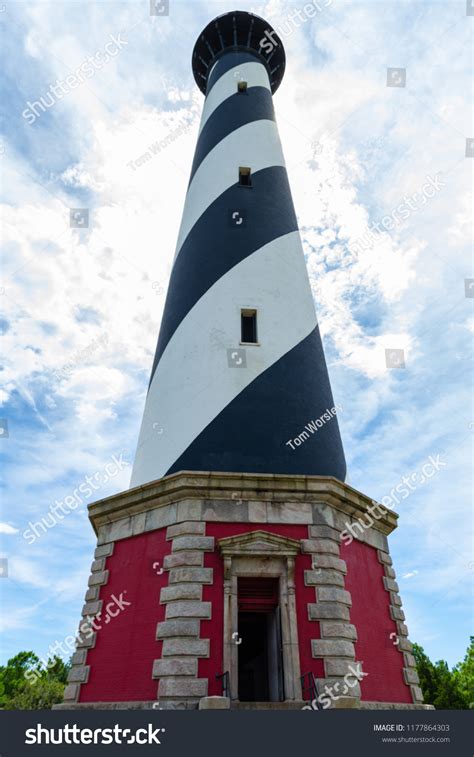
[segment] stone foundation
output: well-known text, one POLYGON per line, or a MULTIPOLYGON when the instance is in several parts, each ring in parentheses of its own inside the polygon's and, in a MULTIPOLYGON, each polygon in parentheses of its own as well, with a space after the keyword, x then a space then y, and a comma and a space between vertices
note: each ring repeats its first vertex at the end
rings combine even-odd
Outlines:
MULTIPOLYGON (((84 605, 81 638, 74 656, 62 709, 120 708, 205 709, 228 706, 249 709, 301 708, 304 704, 300 675, 313 671, 319 693, 326 687, 335 694, 331 707, 391 708, 422 708, 422 697, 386 537, 396 527, 397 515, 381 508, 371 527, 362 529, 356 541, 367 546, 383 573, 377 595, 383 609, 382 628, 393 629, 380 643, 389 662, 390 679, 378 683, 382 662, 358 659, 357 647, 375 621, 367 607, 367 626, 351 622, 353 599, 346 585, 348 565, 341 557, 341 533, 364 516, 374 502, 349 486, 329 477, 183 472, 89 505, 90 519, 98 538, 84 605), (101 617, 108 578, 124 568, 113 556, 117 543, 158 532, 167 550, 161 572, 167 578, 158 595, 149 597, 150 608, 161 606, 165 617, 154 626, 157 654, 149 661, 146 686, 156 680, 156 701, 141 697, 138 680, 136 701, 81 701, 81 690, 91 682, 91 663, 98 633, 107 641, 111 625, 94 632, 92 619, 101 617), (285 702, 238 702, 238 647, 234 640, 238 617, 238 577, 270 576, 279 578, 285 702), (353 671, 366 672, 379 701, 364 696, 364 679, 354 679, 353 671), (216 689, 216 675, 228 672, 230 689, 224 698, 216 689), (222 537, 209 535, 221 527, 226 533, 235 526, 237 533, 222 537), (387 691, 399 691, 404 701, 387 701, 387 691), (87 635, 84 631, 84 618, 89 618, 87 635), (213 648, 224 650, 218 660, 213 648), (301 596, 306 598, 302 617, 301 596), (306 669, 300 668, 303 656, 306 669)), ((356 580, 364 582, 363 564, 356 580)), ((93 686, 100 688, 97 676, 93 686)))

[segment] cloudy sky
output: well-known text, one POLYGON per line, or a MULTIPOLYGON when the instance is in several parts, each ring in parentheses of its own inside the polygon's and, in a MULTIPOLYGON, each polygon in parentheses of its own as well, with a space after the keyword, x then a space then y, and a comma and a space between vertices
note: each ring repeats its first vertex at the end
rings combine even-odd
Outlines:
MULTIPOLYGON (((1 147, 4 260, 0 293, 4 357, 0 441, 6 464, 2 489, 1 558, 8 558, 8 577, 0 581, 3 603, 1 662, 24 648, 44 654, 50 645, 76 631, 95 543, 86 504, 129 487, 130 466, 107 478, 105 467, 114 457, 132 462, 203 101, 192 79, 190 60, 195 38, 210 19, 236 5, 218 0, 170 0, 169 16, 151 16, 148 2, 29 2, 0 4, 5 74, 1 147), (24 531, 82 484, 87 493, 86 476, 98 487, 72 512, 32 543, 24 531)), ((340 421, 352 485, 379 501, 410 475, 417 485, 398 505, 399 527, 390 540, 411 637, 433 657, 454 664, 463 657, 469 637, 469 589, 474 572, 470 528, 472 479, 469 466, 473 424, 470 385, 474 290, 470 256, 472 163, 466 155, 474 132, 470 113, 471 77, 469 52, 474 20, 467 2, 349 2, 321 0, 314 18, 288 16, 306 3, 277 0, 254 4, 241 0, 238 8, 257 12, 282 31, 288 65, 275 104, 336 402, 343 406, 340 421), (421 484, 422 467, 432 456, 439 469, 421 484)))

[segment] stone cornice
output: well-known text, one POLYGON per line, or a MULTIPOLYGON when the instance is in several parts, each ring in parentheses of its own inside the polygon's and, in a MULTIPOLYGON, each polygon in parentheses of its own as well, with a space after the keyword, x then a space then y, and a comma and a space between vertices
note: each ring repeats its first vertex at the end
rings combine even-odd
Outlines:
MULTIPOLYGON (((319 503, 326 504, 355 519, 362 517, 374 503, 372 499, 333 477, 295 475, 183 471, 92 503, 88 507, 89 517, 96 533, 100 526, 131 516, 185 500, 226 500, 232 502, 261 501, 275 503, 319 503)), ((396 526, 398 517, 396 513, 380 506, 386 511, 381 518, 375 520, 373 527, 388 535, 396 526)))

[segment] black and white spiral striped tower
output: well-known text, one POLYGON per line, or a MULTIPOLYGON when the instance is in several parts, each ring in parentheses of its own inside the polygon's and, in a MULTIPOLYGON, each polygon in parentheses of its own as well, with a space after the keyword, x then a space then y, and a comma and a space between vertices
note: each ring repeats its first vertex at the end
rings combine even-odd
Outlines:
POLYGON ((196 82, 206 96, 192 168, 131 481, 134 487, 182 470, 321 475, 345 480, 346 464, 336 416, 330 412, 334 404, 273 106, 272 97, 284 75, 285 55, 281 39, 264 20, 250 13, 235 11, 216 18, 201 33, 193 51, 193 70, 196 82), (325 417, 311 432, 302 433, 311 422, 325 417))

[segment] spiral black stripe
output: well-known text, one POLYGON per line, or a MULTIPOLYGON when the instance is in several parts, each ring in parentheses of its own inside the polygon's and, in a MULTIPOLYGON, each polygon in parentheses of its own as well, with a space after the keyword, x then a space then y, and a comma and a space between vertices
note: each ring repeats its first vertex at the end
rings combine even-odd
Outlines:
POLYGON ((198 300, 219 278, 245 258, 267 243, 283 235, 298 230, 297 220, 290 197, 290 190, 286 169, 278 166, 260 171, 254 175, 252 188, 245 188, 235 185, 217 199, 200 218, 185 241, 172 270, 156 353, 151 374, 150 383, 162 354, 180 323, 198 300), (234 208, 247 216, 246 225, 241 228, 230 225, 230 212, 234 208))
POLYGON ((208 154, 218 143, 234 130, 251 122, 261 120, 270 120, 275 121, 275 117, 271 92, 264 87, 252 87, 244 94, 235 94, 230 96, 219 105, 207 121, 199 137, 192 166, 190 184, 197 169, 208 154))
POLYGON ((207 97, 211 90, 218 80, 226 73, 233 68, 237 68, 245 63, 249 63, 253 62, 262 63, 261 59, 255 54, 247 52, 237 51, 232 51, 230 52, 226 52, 225 56, 219 59, 212 71, 208 79, 206 95, 207 97))
POLYGON ((310 421, 318 419, 333 408, 334 404, 319 331, 317 327, 311 334, 259 376, 230 403, 203 431, 171 467, 166 474, 187 470, 202 470, 265 473, 317 475, 333 476, 344 482, 346 474, 346 464, 336 416, 327 421, 296 448, 292 449, 286 442, 300 434, 310 421))

